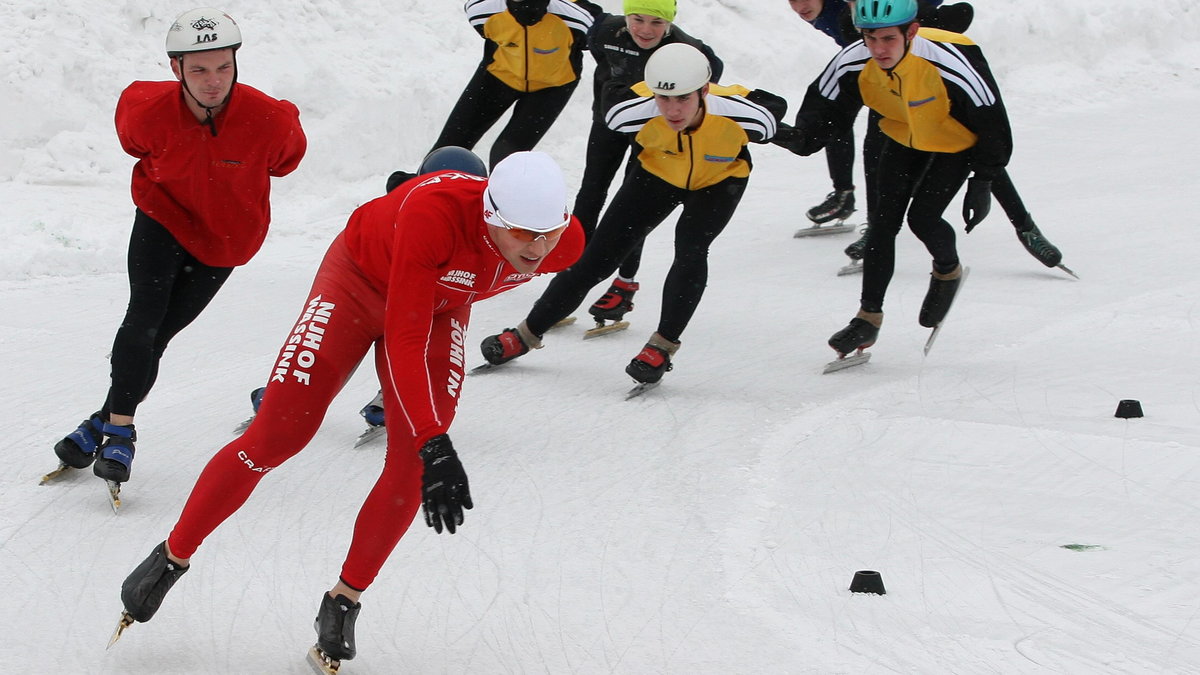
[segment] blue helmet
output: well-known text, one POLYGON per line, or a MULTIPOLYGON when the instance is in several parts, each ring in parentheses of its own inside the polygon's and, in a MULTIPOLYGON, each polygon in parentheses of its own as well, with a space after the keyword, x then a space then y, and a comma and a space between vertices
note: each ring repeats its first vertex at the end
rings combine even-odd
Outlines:
POLYGON ((482 177, 487 177, 488 173, 486 165, 479 157, 469 150, 458 146, 444 146, 431 151, 423 160, 418 169, 417 176, 438 171, 456 171, 482 177))
POLYGON ((854 13, 853 20, 855 26, 860 29, 874 29, 906 25, 916 19, 918 8, 916 0, 858 0, 854 13))

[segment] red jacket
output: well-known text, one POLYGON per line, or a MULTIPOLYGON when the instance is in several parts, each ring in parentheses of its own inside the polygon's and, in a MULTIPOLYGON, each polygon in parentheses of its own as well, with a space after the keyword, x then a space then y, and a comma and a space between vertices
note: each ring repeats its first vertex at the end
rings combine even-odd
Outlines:
POLYGON ((483 216, 482 195, 486 179, 455 172, 442 172, 409 180, 386 195, 362 205, 351 216, 343 235, 352 258, 365 275, 386 291, 384 346, 391 377, 419 448, 429 437, 446 432, 433 410, 431 391, 436 386, 424 358, 433 316, 484 299, 519 286, 537 275, 562 271, 578 259, 584 247, 583 230, 575 218, 554 249, 544 259, 535 274, 520 274, 493 248, 483 216))
POLYGON ((247 85, 236 84, 228 103, 214 119, 217 135, 198 121, 185 104, 180 82, 136 82, 127 87, 118 101, 115 118, 118 136, 125 151, 139 160, 133 168, 131 190, 134 203, 142 211, 165 227, 187 251, 205 264, 224 268, 245 264, 261 247, 270 222, 270 176, 285 176, 299 165, 307 146, 295 104, 272 98, 247 85))

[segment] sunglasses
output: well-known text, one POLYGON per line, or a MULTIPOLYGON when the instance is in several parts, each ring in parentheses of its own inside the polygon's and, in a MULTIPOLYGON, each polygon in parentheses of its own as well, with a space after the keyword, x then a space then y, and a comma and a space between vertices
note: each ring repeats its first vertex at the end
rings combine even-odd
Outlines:
POLYGON ((487 196, 493 212, 500 221, 506 232, 515 239, 523 243, 531 243, 542 237, 548 242, 557 241, 566 230, 570 223, 570 213, 564 213, 565 217, 561 224, 548 231, 540 231, 527 228, 504 218, 489 192, 487 196))

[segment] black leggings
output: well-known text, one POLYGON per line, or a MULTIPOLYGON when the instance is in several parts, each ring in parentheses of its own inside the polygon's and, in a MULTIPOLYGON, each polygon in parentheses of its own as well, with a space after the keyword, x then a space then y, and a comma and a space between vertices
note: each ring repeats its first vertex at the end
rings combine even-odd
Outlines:
POLYGON ((139 210, 136 214, 128 251, 128 268, 130 298, 126 314, 114 340, 111 361, 111 385, 103 412, 105 419, 110 414, 133 416, 139 403, 147 396, 157 377, 160 360, 170 340, 194 320, 209 303, 232 272, 232 268, 211 267, 201 263, 188 253, 162 225, 139 210))
MULTIPOLYGON (((591 238, 608 195, 608 190, 618 170, 625 164, 627 174, 637 162, 633 156, 624 162, 627 154, 632 154, 630 141, 626 135, 609 129, 601 116, 594 116, 589 133, 584 172, 572 212, 580 221, 588 242, 591 238)), ((634 279, 640 266, 643 243, 639 242, 621 264, 618 272, 621 277, 634 279)))
POLYGON ((887 288, 893 275, 895 260, 895 239, 904 224, 906 214, 909 227, 932 255, 934 269, 940 272, 951 272, 959 264, 954 228, 941 216, 965 181, 970 170, 967 152, 939 153, 920 151, 902 145, 884 136, 877 172, 878 181, 877 204, 871 211, 863 271, 861 310, 881 313, 887 288))
POLYGON ((578 84, 578 80, 559 86, 526 93, 509 87, 481 66, 477 70, 457 101, 432 149, 453 145, 471 149, 511 106, 515 106, 510 119, 493 143, 489 155, 489 167, 493 168, 501 160, 514 152, 532 150, 558 117, 578 84))
POLYGON ((825 153, 832 186, 835 191, 854 190, 853 174, 855 150, 855 137, 853 127, 846 127, 843 133, 836 135, 829 140, 825 147, 825 153))
POLYGON ((531 331, 539 336, 580 306, 588 292, 611 274, 632 250, 680 204, 684 206, 675 230, 673 263, 664 282, 660 319, 657 332, 668 340, 678 341, 700 302, 707 284, 709 247, 729 222, 749 182, 744 178, 729 178, 709 187, 693 191, 678 188, 654 176, 639 166, 632 169, 606 211, 582 256, 573 266, 557 274, 531 310, 526 320, 531 331))

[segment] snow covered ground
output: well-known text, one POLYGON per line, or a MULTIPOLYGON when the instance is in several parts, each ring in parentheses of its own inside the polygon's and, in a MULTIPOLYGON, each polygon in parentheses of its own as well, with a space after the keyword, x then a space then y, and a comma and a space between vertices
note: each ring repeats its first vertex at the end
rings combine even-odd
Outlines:
MULTIPOLYGON (((850 237, 792 240, 802 212, 829 189, 823 160, 757 147, 755 176, 735 220, 713 246, 709 290, 663 387, 628 403, 623 368, 653 329, 672 236, 667 225, 651 236, 631 331, 584 343, 581 324, 550 335, 547 348, 498 373, 470 378, 453 436, 469 473, 476 505, 459 534, 439 537, 418 522, 365 597, 352 673, 1200 673, 1200 367, 1194 210, 1200 137, 1191 121, 1200 102, 1200 9, 1184 0, 1138 3, 978 1, 973 35, 986 49, 1011 111, 1017 146, 1011 173, 1038 221, 1081 280, 1042 267, 1023 251, 999 208, 959 246, 973 274, 935 349, 924 359, 917 317, 929 261, 912 235, 903 235, 884 330, 868 366, 822 377, 827 338, 855 312, 859 278, 834 276, 850 237), (880 570, 888 595, 852 595, 846 588, 856 569, 880 570), (1114 419, 1117 402, 1140 399, 1145 418, 1114 419)), ((242 81, 298 103, 312 145, 299 171, 274 183, 274 229, 260 255, 236 273, 208 310, 171 345, 158 386, 139 412, 139 455, 120 515, 109 511, 101 482, 87 474, 41 488, 36 480, 55 464, 51 446, 104 398, 108 349, 126 302, 124 256, 132 212, 127 183, 131 160, 121 152, 110 122, 117 95, 130 80, 170 78, 161 44, 169 21, 187 6, 155 1, 10 0, 0 7, 0 334, 10 449, 0 480, 0 583, 9 657, 31 673, 302 673, 319 596, 336 578, 358 506, 381 467, 380 448, 351 449, 361 424, 356 412, 376 391, 368 367, 354 377, 309 449, 266 479, 248 504, 206 542, 154 621, 136 626, 109 652, 122 579, 170 529, 199 470, 248 412, 247 393, 264 379, 326 245, 356 205, 379 194, 391 169, 414 166, 436 135, 480 52, 456 2, 235 2, 224 6, 243 26, 242 81)), ((678 23, 714 46, 727 63, 726 80, 773 90, 796 104, 835 48, 777 1, 688 0, 678 23)), ((543 145, 579 180, 589 92, 583 86, 543 145)), ((470 342, 520 320, 544 282, 477 306, 470 342)))

